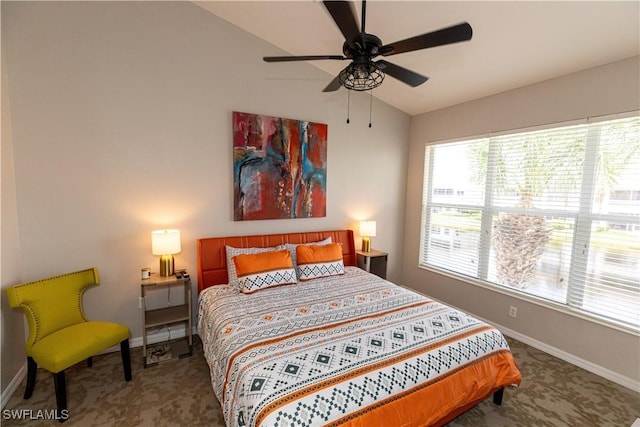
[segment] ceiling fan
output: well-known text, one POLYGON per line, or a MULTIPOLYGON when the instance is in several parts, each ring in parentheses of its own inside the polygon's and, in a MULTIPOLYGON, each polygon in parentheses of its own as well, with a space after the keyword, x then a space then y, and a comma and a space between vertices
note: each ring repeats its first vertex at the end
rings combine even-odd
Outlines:
POLYGON ((472 36, 472 27, 466 22, 392 43, 384 45, 378 37, 365 31, 366 11, 366 0, 362 0, 361 27, 358 26, 355 14, 349 1, 325 1, 322 2, 344 36, 343 55, 272 56, 264 57, 265 62, 276 62, 322 60, 351 60, 352 62, 335 77, 322 91, 327 92, 338 90, 342 86, 350 90, 363 91, 372 89, 381 85, 386 73, 410 86, 416 87, 427 81, 428 77, 382 59, 376 61, 372 60, 380 55, 389 56, 439 46, 470 40, 472 36))

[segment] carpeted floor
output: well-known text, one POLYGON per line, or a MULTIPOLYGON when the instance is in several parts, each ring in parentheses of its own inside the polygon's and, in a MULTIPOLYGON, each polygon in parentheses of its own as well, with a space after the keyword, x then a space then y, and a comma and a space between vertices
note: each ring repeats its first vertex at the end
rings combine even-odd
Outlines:
MULTIPOLYGON (((95 357, 92 369, 82 363, 67 370, 68 405, 70 417, 65 426, 225 426, 219 404, 212 393, 207 364, 204 359, 200 341, 196 337, 193 357, 168 361, 143 370, 141 348, 132 349, 133 381, 124 383, 120 354, 114 353, 95 357)), ((560 426, 583 427, 630 427, 640 415, 640 395, 630 390, 546 354, 515 340, 508 339, 523 376, 522 387, 506 390, 502 406, 496 406, 488 399, 453 421, 447 426, 500 427, 560 426)), ((57 421, 43 420, 56 407, 52 375, 40 370, 33 398, 23 401, 24 381, 2 412, 1 425, 6 426, 32 426, 59 425, 57 421), (29 419, 12 419, 12 416, 21 416, 29 419)))

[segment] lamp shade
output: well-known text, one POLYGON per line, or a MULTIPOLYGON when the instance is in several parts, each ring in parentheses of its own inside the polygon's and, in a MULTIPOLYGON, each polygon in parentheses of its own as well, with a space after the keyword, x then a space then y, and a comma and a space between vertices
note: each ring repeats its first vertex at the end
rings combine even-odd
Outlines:
POLYGON ((359 227, 360 235, 364 237, 375 237, 376 235, 376 221, 361 221, 359 227))
POLYGON ((175 229, 168 229, 166 230, 156 230, 151 233, 152 249, 152 255, 170 255, 178 253, 181 251, 180 231, 175 229))

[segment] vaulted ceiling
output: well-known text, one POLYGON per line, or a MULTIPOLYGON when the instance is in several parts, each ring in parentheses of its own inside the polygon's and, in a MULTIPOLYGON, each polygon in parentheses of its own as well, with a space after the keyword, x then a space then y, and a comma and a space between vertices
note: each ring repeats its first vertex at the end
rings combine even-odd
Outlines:
MULTIPOLYGON (((473 27, 473 37, 470 41, 386 57, 389 61, 429 77, 429 81, 415 89, 387 76, 381 86, 374 90, 374 96, 412 115, 423 113, 623 59, 640 55, 640 1, 367 1, 366 31, 379 37, 386 44, 466 21, 473 27)), ((195 3, 216 15, 261 38, 292 55, 342 55, 343 36, 320 0, 295 1, 208 1, 195 3)), ((308 62, 328 73, 326 79, 317 81, 317 90, 321 91, 348 62, 324 60, 308 62)), ((293 63, 270 63, 274 76, 293 63)), ((353 6, 360 21, 361 1, 356 1, 353 6)), ((283 54, 273 49, 263 55, 283 54)))

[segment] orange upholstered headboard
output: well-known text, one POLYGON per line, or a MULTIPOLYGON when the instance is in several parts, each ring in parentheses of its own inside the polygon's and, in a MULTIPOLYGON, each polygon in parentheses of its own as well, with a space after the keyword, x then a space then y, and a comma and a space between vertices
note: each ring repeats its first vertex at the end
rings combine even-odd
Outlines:
POLYGON ((331 237, 333 242, 342 243, 343 253, 343 261, 345 266, 357 266, 357 260, 354 242, 354 235, 352 230, 335 230, 329 231, 302 232, 282 234, 205 238, 197 240, 197 252, 198 262, 197 266, 198 288, 199 292, 211 286, 228 283, 225 245, 239 248, 258 247, 270 247, 288 243, 299 244, 319 241, 331 237))

